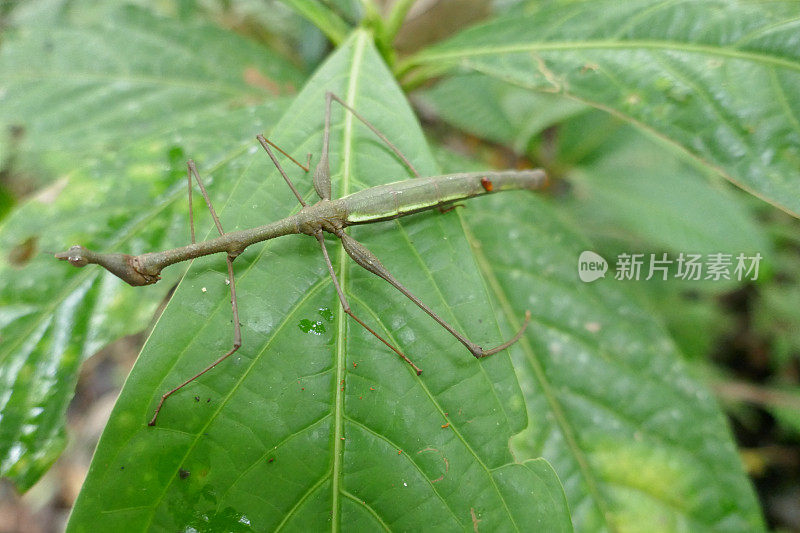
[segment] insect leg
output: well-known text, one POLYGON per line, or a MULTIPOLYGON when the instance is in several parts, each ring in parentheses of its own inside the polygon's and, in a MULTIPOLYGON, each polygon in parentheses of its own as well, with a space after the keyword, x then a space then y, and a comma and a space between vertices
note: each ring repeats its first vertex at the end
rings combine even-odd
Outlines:
POLYGON ((456 204, 451 204, 446 206, 442 205, 439 206, 438 209, 440 213, 444 214, 454 210, 458 207, 465 207, 465 204, 461 203, 454 203, 456 204))
POLYGON ((269 145, 277 150, 286 157, 306 172, 308 172, 310 167, 309 168, 310 160, 312 155, 307 153, 307 162, 305 166, 299 162, 273 142, 266 138, 262 134, 256 135, 256 137, 262 145, 265 143, 269 145))
POLYGON ((195 232, 193 218, 193 198, 192 175, 191 168, 187 168, 188 194, 188 199, 190 218, 190 231, 191 243, 195 245, 195 232))
POLYGON ((328 254, 324 241, 322 231, 318 231, 314 234, 320 244, 324 258, 342 306, 345 313, 351 317, 368 331, 392 350, 412 367, 419 376, 423 371, 418 367, 405 355, 353 314, 351 310, 348 302, 340 286, 328 254))
MULTIPOLYGON (((237 301, 233 268, 233 259, 236 257, 229 254, 226 258, 231 298, 232 310, 234 326, 234 338, 232 348, 222 356, 210 365, 195 375, 169 391, 162 396, 152 418, 147 424, 151 426, 155 425, 159 413, 166 399, 179 390, 216 366, 238 350, 242 346, 241 328, 239 321, 238 305, 237 301)), ((194 162, 190 160, 188 163, 189 172, 194 175, 200 187, 218 231, 222 236, 224 233, 221 224, 208 195, 197 172, 194 162)))
MULTIPOLYGON (((354 109, 343 101, 340 97, 331 92, 326 92, 326 111, 329 116, 329 107, 332 100, 337 102, 347 110, 351 112, 354 116, 364 124, 384 142, 401 160, 413 174, 416 177, 420 177, 419 173, 407 157, 381 132, 370 122, 354 109)), ((465 205, 458 203, 445 207, 438 207, 440 213, 446 213, 458 207, 462 207, 465 205)), ((325 146, 325 153, 327 153, 327 146, 325 146)))
POLYGON ((337 234, 341 239, 346 251, 355 262, 367 270, 387 281, 424 311, 449 332, 460 342, 477 358, 482 358, 498 352, 508 347, 519 339, 524 332, 530 320, 530 312, 526 310, 525 322, 518 332, 511 339, 492 349, 485 350, 468 339, 440 317, 432 310, 415 296, 404 286, 392 276, 373 253, 360 243, 341 230, 337 234))
POLYGON ((330 127, 331 100, 327 95, 331 93, 326 93, 326 104, 324 121, 323 140, 323 144, 320 159, 315 169, 313 177, 313 186, 319 197, 324 200, 331 200, 331 185, 329 161, 330 127))
POLYGON ((187 163, 189 173, 195 177, 207 206, 210 212, 216 227, 221 236, 224 233, 217 215, 202 181, 199 176, 194 161, 190 159, 187 163))
MULTIPOLYGON (((354 115, 359 120, 364 124, 384 142, 402 161, 413 174, 416 177, 420 177, 420 175, 407 157, 403 155, 401 151, 382 133, 371 123, 354 109, 346 103, 338 96, 331 92, 326 92, 326 106, 330 108, 330 101, 333 100, 337 102, 354 115)), ((327 154, 327 149, 325 151, 327 154)))
MULTIPOLYGON (((299 202, 304 207, 307 205, 293 183, 285 172, 275 156, 274 155, 269 146, 271 145, 278 149, 282 153, 305 170, 309 169, 301 165, 282 150, 266 139, 262 134, 257 135, 257 139, 266 151, 276 167, 299 202)), ((309 164, 310 162, 310 153, 309 155, 309 164)))

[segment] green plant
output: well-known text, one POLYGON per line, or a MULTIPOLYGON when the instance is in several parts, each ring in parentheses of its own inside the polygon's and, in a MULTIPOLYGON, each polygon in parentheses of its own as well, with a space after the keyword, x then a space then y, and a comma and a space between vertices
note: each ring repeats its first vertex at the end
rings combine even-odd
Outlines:
MULTIPOLYGON (((517 2, 495 18, 399 60, 391 43, 412 2, 400 1, 384 19, 374 4, 285 2, 320 28, 339 47, 324 59, 311 48, 298 57, 208 24, 201 10, 179 1, 167 16, 142 7, 109 8, 87 2, 40 1, 14 11, 0 47, 0 122, 8 138, 0 152, 4 167, 29 176, 44 189, 6 215, 0 233, 4 256, 0 265, 0 472, 25 490, 53 463, 64 444, 63 418, 80 363, 110 341, 144 328, 169 287, 181 280, 128 378, 100 443, 68 527, 76 532, 94 528, 219 530, 342 529, 540 530, 762 529, 762 516, 721 411, 677 349, 709 343, 679 327, 669 308, 689 309, 672 284, 581 283, 574 273, 583 250, 762 252, 769 266, 770 240, 745 201, 715 177, 721 175, 792 215, 799 211, 800 56, 791 44, 797 12, 794 2, 640 2, 517 2), (235 260, 244 346, 231 361, 170 400, 155 429, 145 426, 164 387, 191 375, 226 350, 230 326, 223 260, 208 258, 164 271, 166 281, 149 288, 128 288, 100 269, 73 271, 40 252, 79 243, 95 250, 136 253, 188 243, 184 160, 196 158, 227 231, 257 225, 288 215, 297 204, 253 139, 262 132, 293 154, 319 153, 325 90, 350 98, 426 175, 477 168, 475 162, 426 139, 397 81, 452 124, 537 160, 575 194, 549 197, 520 193, 479 198, 460 211, 389 222, 392 232, 365 226, 355 232, 411 290, 428 295, 432 306, 488 342, 516 331, 519 311, 530 308, 534 319, 521 343, 479 363, 383 282, 350 267, 338 247, 331 257, 352 305, 426 369, 422 379, 340 314, 336 296, 313 240, 278 240, 235 260), (559 142, 547 143, 556 124, 559 142)), ((330 150, 337 194, 406 177, 403 167, 365 128, 344 126, 339 113, 330 150)), ((310 26, 286 13, 293 41, 320 39, 310 26)), ((735 282, 694 286, 705 295, 732 289, 735 282)), ((295 178, 302 193, 310 192, 310 178, 295 178)))

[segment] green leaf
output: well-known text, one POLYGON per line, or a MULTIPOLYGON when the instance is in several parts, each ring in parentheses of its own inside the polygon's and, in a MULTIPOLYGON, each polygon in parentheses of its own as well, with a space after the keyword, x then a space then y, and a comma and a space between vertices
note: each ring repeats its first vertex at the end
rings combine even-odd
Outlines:
MULTIPOLYGON (((760 253, 759 281, 769 280, 776 258, 774 247, 753 208, 753 204, 772 209, 708 172, 661 141, 640 135, 630 126, 610 123, 616 122, 596 111, 573 119, 558 127, 559 161, 574 160, 573 166, 565 176, 569 183, 570 194, 561 200, 562 213, 570 217, 593 242, 593 250, 612 262, 622 253, 668 254, 674 261, 680 253, 725 254, 754 256, 760 253), (592 140, 602 140, 591 150, 585 150, 592 140)), ((666 281, 657 276, 649 282, 626 283, 624 288, 641 297, 651 313, 660 317, 684 356, 694 359, 707 358, 721 334, 736 325, 719 303, 720 295, 745 286, 747 281, 730 280, 666 281)))
MULTIPOLYGON (((203 113, 217 116, 259 103, 294 90, 302 81, 301 75, 285 60, 271 51, 218 28, 204 24, 187 24, 157 17, 142 9, 130 7, 112 11, 100 21, 81 24, 23 27, 12 33, 0 52, 0 125, 4 136, 12 125, 20 130, 16 166, 62 170, 74 168, 76 157, 97 158, 148 137, 160 140, 171 134, 175 143, 182 142, 177 133, 201 126, 203 113)), ((0 159, 7 159, 11 154, 0 151, 0 159)))
POLYGON ((547 127, 587 109, 584 104, 564 99, 552 94, 534 93, 527 89, 473 72, 466 74, 449 76, 441 80, 432 88, 414 92, 423 105, 431 107, 439 117, 456 127, 487 140, 510 147, 519 154, 532 153, 530 145, 538 140, 541 132, 547 127))
POLYGON ((502 315, 508 320, 507 333, 519 326, 517 309, 528 307, 534 317, 522 341, 511 348, 512 358, 525 397, 529 421, 526 431, 514 437, 511 444, 517 460, 542 456, 552 464, 565 488, 575 528, 581 531, 758 531, 763 529, 758 503, 740 462, 724 418, 710 392, 695 382, 664 331, 645 310, 635 304, 613 280, 602 279, 588 285, 576 277, 577 256, 591 246, 559 220, 559 205, 550 206, 543 198, 518 192, 475 199, 464 211, 472 235, 473 249, 502 315))
MULTIPOLYGON (((146 426, 160 395, 205 367, 229 348, 233 326, 221 258, 196 259, 157 325, 131 373, 100 442, 86 482, 71 517, 69 530, 81 531, 118 526, 139 529, 319 529, 339 526, 358 529, 448 530, 473 528, 519 529, 535 520, 569 531, 567 511, 556 476, 541 462, 515 464, 507 442, 524 428, 526 413, 507 354, 476 361, 458 342, 383 281, 348 261, 338 242, 328 241, 335 271, 355 313, 411 356, 425 371, 423 378, 343 313, 315 239, 295 236, 256 246, 236 259, 236 285, 244 344, 236 354, 167 400, 155 427, 146 426)), ((444 215, 436 213, 350 229, 352 235, 367 245, 402 282, 469 337, 491 345, 502 340, 457 212, 444 215)), ((387 135, 423 174, 435 174, 435 166, 413 114, 365 32, 358 32, 319 69, 273 130, 271 138, 291 154, 320 153, 325 91, 335 91, 387 135)), ((331 163, 335 196, 409 176, 400 161, 368 129, 334 105, 331 138, 331 163)), ((250 227, 297 212, 297 204, 278 174, 263 159, 221 166, 216 172, 233 190, 219 216, 226 231, 250 227)), ((309 177, 292 167, 289 172, 309 202, 314 199, 309 177)))
MULTIPOLYGON (((746 201, 750 198, 731 188, 727 182, 704 175, 689 161, 682 161, 669 147, 642 137, 626 127, 622 127, 593 153, 588 155, 586 164, 572 168, 568 177, 572 190, 565 206, 575 220, 585 225, 585 232, 595 240, 604 236, 611 236, 628 242, 647 243, 648 249, 638 251, 655 252, 660 251, 705 253, 761 253, 767 263, 770 259, 771 244, 763 228, 759 226, 746 201)), ((591 129, 584 127, 587 121, 579 121, 572 129, 577 134, 591 129)))
POLYGON ((617 115, 670 141, 746 190, 796 215, 800 212, 800 50, 796 45, 797 2, 747 2, 634 0, 623 3, 605 0, 560 4, 524 15, 517 14, 470 29, 407 60, 405 68, 422 67, 417 76, 423 78, 456 65, 538 91, 551 92, 575 99, 617 115))
POLYGON ((536 93, 480 74, 473 73, 445 78, 434 87, 414 95, 449 123, 481 137, 507 146, 536 160, 552 161, 551 173, 569 183, 569 194, 563 195, 565 207, 593 241, 611 239, 648 248, 639 251, 658 251, 714 253, 759 252, 769 260, 771 246, 764 231, 759 226, 744 196, 733 194, 727 184, 710 176, 690 160, 659 139, 642 136, 632 127, 596 110, 585 112, 586 107, 573 101, 542 93, 536 93), (540 132, 552 126, 544 148, 540 146, 540 132))
MULTIPOLYGON (((563 214, 562 203, 520 191, 473 199, 464 210, 474 254, 489 285, 507 333, 519 327, 517 309, 528 306, 534 317, 523 340, 511 349, 515 369, 526 400, 529 426, 511 440, 516 460, 542 456, 552 464, 565 487, 576 531, 669 531, 693 530, 763 531, 757 500, 741 465, 723 416, 710 393, 697 383, 653 315, 630 298, 624 284, 608 279, 583 284, 576 275, 577 259, 582 251, 594 248, 573 228, 578 226, 563 214)), ((447 172, 474 170, 474 163, 446 152, 437 156, 447 172)))
MULTIPOLYGON (((448 122, 481 137, 510 146, 534 160, 545 161, 551 175, 568 183, 559 196, 561 212, 569 217, 593 243, 593 250, 609 260, 624 252, 670 253, 732 253, 761 254, 760 278, 768 277, 775 259, 772 245, 756 217, 751 204, 760 202, 732 188, 663 141, 639 134, 633 127, 610 115, 597 110, 575 113, 587 108, 575 101, 544 93, 538 93, 477 73, 447 77, 433 88, 418 92, 414 95, 448 122), (549 126, 548 135, 538 134, 549 126)), ((661 316, 684 356, 705 357, 729 320, 716 301, 718 295, 742 284, 736 281, 665 282, 657 279, 650 282, 627 284, 625 288, 650 301, 651 312, 661 316)))
MULTIPOLYGON (((181 273, 179 267, 168 273, 160 286, 143 291, 122 285, 112 276, 94 269, 79 271, 53 259, 46 251, 60 251, 77 242, 97 250, 136 253, 187 244, 189 237, 186 204, 185 160, 195 154, 211 168, 253 148, 253 136, 268 127, 279 112, 278 101, 266 90, 247 83, 245 72, 268 72, 282 88, 301 77, 272 54, 227 33, 202 25, 183 26, 136 9, 127 9, 108 19, 107 26, 68 26, 21 29, 0 48, 0 83, 3 89, 0 123, 20 125, 26 134, 14 166, 56 181, 3 221, 0 236, 0 280, 0 474, 11 478, 22 491, 32 486, 63 449, 65 413, 74 388, 80 363, 114 339, 145 329, 157 307, 181 273), (269 99, 274 103, 254 105, 269 99)), ((210 226, 205 216, 202 228, 210 226)))

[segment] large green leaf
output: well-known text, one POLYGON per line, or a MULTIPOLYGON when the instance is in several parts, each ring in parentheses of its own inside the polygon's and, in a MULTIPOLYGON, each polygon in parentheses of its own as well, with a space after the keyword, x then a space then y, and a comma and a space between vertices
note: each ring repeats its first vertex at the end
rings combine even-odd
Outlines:
MULTIPOLYGON (((534 316, 524 339, 510 350, 526 401, 529 426, 511 440, 516 460, 542 456, 553 464, 565 488, 576 531, 762 531, 758 502, 740 463, 723 416, 709 391, 696 383, 668 336, 649 310, 629 297, 629 283, 613 281, 613 276, 590 283, 581 282, 576 275, 579 253, 595 248, 582 237, 586 220, 572 221, 560 201, 520 192, 472 199, 463 211, 473 249, 508 332, 519 326, 515 308, 528 307, 534 316)), ((477 170, 473 162, 446 155, 439 158, 446 172, 477 170)))
MULTIPOLYGON (((759 226, 746 200, 752 200, 716 176, 704 176, 691 161, 681 161, 668 147, 635 134, 628 126, 617 130, 614 136, 589 157, 586 165, 571 169, 569 179, 572 190, 567 202, 574 219, 586 224, 586 233, 596 239, 600 236, 647 243, 648 251, 667 250, 677 253, 682 251, 708 254, 718 252, 760 254, 769 262, 771 245, 765 231, 759 226)), ((588 121, 579 121, 576 130, 588 121)))
MULTIPOLYGON (((445 78, 430 89, 415 92, 416 99, 449 123, 481 137, 512 148, 536 161, 544 161, 553 179, 568 183, 568 187, 560 186, 559 209, 579 224, 582 233, 593 242, 593 250, 609 260, 624 252, 660 253, 669 250, 676 258, 679 253, 761 253, 760 278, 767 278, 776 259, 764 228, 758 221, 752 205, 763 205, 756 199, 749 197, 660 139, 643 134, 618 118, 557 95, 536 92, 474 72, 445 78)), ((729 320, 714 298, 744 283, 737 281, 654 281, 624 285, 651 302, 651 313, 662 316, 685 356, 705 357, 729 320)))
POLYGON ((12 478, 20 489, 29 488, 55 459, 63 446, 64 417, 81 362, 114 339, 146 328, 156 308, 181 272, 179 268, 166 274, 164 283, 148 291, 134 290, 99 270, 69 270, 43 251, 60 251, 77 242, 102 251, 139 252, 186 244, 189 237, 186 206, 185 161, 194 154, 210 167, 254 148, 254 135, 270 126, 280 111, 272 93, 249 82, 260 71, 284 88, 302 78, 281 59, 237 37, 203 25, 183 26, 136 9, 124 9, 103 24, 24 27, 7 36, 0 51, 0 123, 5 131, 12 124, 24 132, 13 170, 37 175, 40 181, 56 180, 52 186, 31 199, 0 225, 0 245, 6 252, 0 258, 0 474, 12 478))
POLYGON ((548 8, 502 18, 468 30, 407 60, 406 67, 422 67, 420 77, 457 65, 535 90, 563 94, 620 116, 674 143, 746 190, 794 214, 800 214, 800 49, 796 44, 798 7, 796 2, 659 1, 635 0, 626 2, 606 1, 558 3, 548 8))
POLYGON ((575 528, 580 531, 757 531, 763 529, 757 500, 744 473, 723 416, 710 393, 693 380, 665 332, 644 309, 634 303, 614 279, 601 279, 589 285, 578 281, 576 273, 578 255, 591 247, 559 220, 558 208, 539 198, 517 193, 477 199, 465 210, 475 254, 503 317, 509 317, 509 332, 519 325, 513 311, 528 306, 535 316, 524 338, 510 350, 525 398, 529 419, 526 431, 512 439, 516 459, 542 456, 553 465, 565 488, 575 528))
POLYGON ((421 106, 431 109, 440 118, 466 132, 510 148, 519 154, 537 155, 532 144, 542 141, 541 133, 544 129, 588 109, 583 103, 562 98, 556 95, 536 92, 474 72, 450 76, 438 81, 433 87, 414 92, 414 96, 421 106))
MULTIPOLYGON (((168 400, 154 428, 146 425, 162 393, 203 368, 229 348, 232 336, 231 313, 221 258, 196 259, 161 318, 132 371, 104 433, 69 525, 73 532, 124 526, 129 529, 338 529, 456 530, 473 528, 523 530, 538 522, 547 530, 570 530, 563 493, 551 468, 541 461, 514 462, 508 440, 525 427, 525 411, 512 366, 505 353, 477 362, 459 343, 387 284, 348 261, 339 243, 329 241, 335 270, 355 312, 401 348, 425 370, 422 378, 342 312, 315 239, 295 235, 256 246, 236 260, 236 283, 244 342, 237 354, 168 400)), ((438 213, 352 229, 351 234, 371 248, 394 274, 452 323, 483 344, 501 340, 488 295, 469 250, 458 213, 438 213)), ((426 174, 435 174, 435 166, 414 117, 366 33, 360 31, 327 60, 272 131, 272 139, 293 154, 319 153, 326 90, 334 91, 372 121, 426 174)), ((335 196, 409 176, 399 160, 366 128, 337 106, 333 114, 331 156, 335 196)), ((248 157, 245 164, 222 165, 216 172, 234 191, 220 212, 223 227, 233 231, 297 212, 297 203, 279 176, 262 158, 248 157)), ((308 201, 314 200, 308 174, 289 170, 308 201)))
POLYGON ((0 125, 4 136, 14 126, 17 142, 0 144, 0 160, 10 157, 9 148, 15 146, 16 165, 62 170, 74 167, 76 157, 86 158, 99 157, 146 137, 163 140, 168 134, 176 144, 182 143, 178 133, 201 126, 205 116, 217 117, 296 89, 303 79, 294 67, 270 50, 208 24, 186 23, 156 17, 142 9, 131 7, 112 10, 106 7, 100 21, 87 12, 80 17, 91 22, 67 23, 59 18, 44 26, 24 26, 9 32, 0 53, 0 125))
POLYGON ((757 223, 744 194, 731 194, 732 187, 659 139, 641 135, 635 128, 609 115, 555 95, 534 92, 481 74, 471 73, 445 78, 434 87, 414 94, 422 104, 450 123, 482 138, 508 146, 534 160, 545 161, 554 178, 569 182, 568 193, 562 196, 565 206, 593 241, 619 241, 626 246, 635 245, 642 251, 760 253, 768 264, 771 246, 764 232, 757 223), (546 136, 541 133, 548 127, 552 128, 546 136))

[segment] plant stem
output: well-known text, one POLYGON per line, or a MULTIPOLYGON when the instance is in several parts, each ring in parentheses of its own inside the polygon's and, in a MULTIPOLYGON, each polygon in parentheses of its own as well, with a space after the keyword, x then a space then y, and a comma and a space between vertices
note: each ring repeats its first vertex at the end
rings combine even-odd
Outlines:
POLYGON ((397 0, 394 4, 390 13, 386 20, 384 28, 384 38, 388 44, 392 43, 404 21, 408 12, 414 4, 416 0, 397 0))
POLYGON ((345 21, 329 8, 317 2, 310 2, 302 0, 285 0, 286 4, 312 23, 318 28, 337 46, 345 40, 351 29, 345 21))

